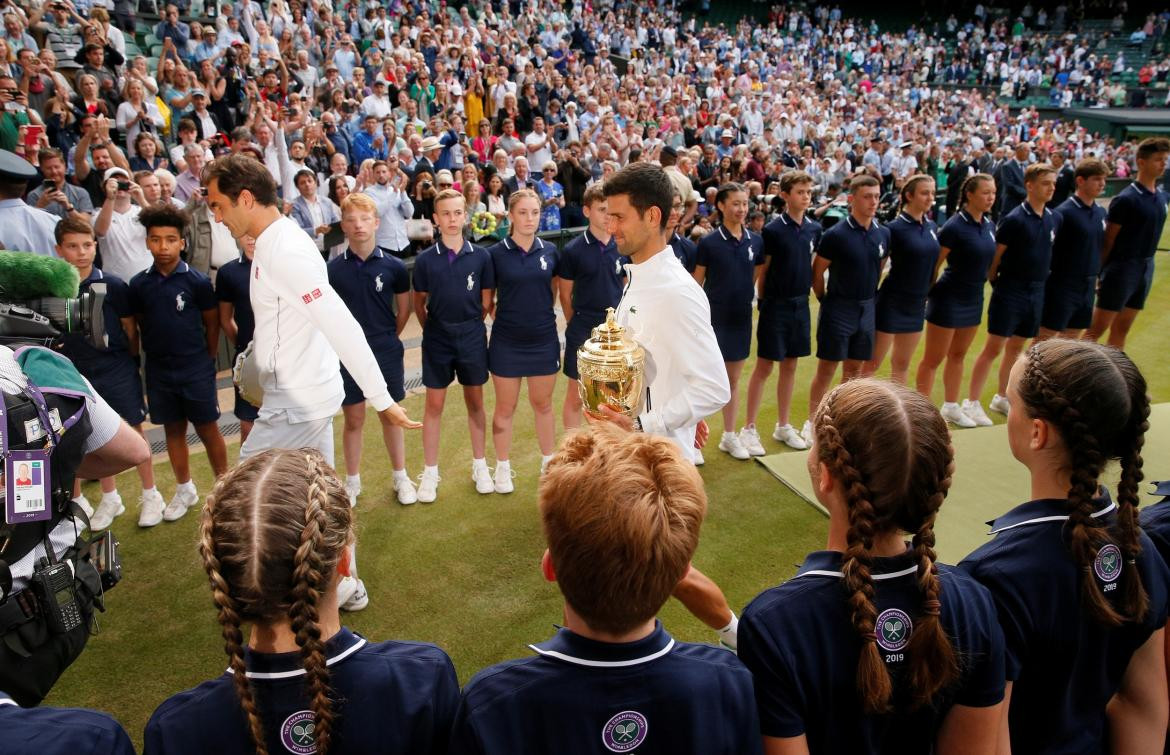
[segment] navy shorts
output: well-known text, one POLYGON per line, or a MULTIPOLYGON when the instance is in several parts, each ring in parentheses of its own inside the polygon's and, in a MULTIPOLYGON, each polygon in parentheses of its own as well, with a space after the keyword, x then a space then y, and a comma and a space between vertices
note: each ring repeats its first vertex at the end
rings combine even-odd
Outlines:
POLYGON ((1097 292, 1097 307, 1107 311, 1118 312, 1125 308, 1139 310, 1143 308, 1151 286, 1154 269, 1154 261, 1151 257, 1137 260, 1123 260, 1107 264, 1102 271, 1097 292))
POLYGON ((213 361, 203 355, 204 366, 192 366, 184 373, 156 367, 147 360, 146 373, 146 392, 151 422, 157 424, 188 421, 194 424, 203 424, 217 421, 220 415, 217 396, 216 380, 213 361))
POLYGON ((780 361, 790 358, 805 357, 811 355, 811 322, 808 295, 784 299, 762 299, 759 305, 759 318, 757 326, 757 357, 765 360, 780 361))
POLYGON ((817 358, 829 361, 870 360, 873 355, 875 328, 875 299, 860 300, 826 297, 821 304, 818 318, 817 335, 817 358))
POLYGON ((1085 278, 1049 278, 1045 287, 1043 310, 1041 320, 1041 326, 1046 329, 1059 332, 1068 329, 1086 329, 1091 323, 1095 299, 1096 275, 1085 278))
POLYGON ((995 336, 1032 338, 1037 335, 1044 303, 1044 282, 1012 280, 1000 278, 994 286, 988 312, 988 332, 995 336))
POLYGON ((977 326, 982 321, 984 301, 984 283, 955 284, 942 279, 933 287, 927 300, 925 318, 927 322, 943 328, 959 329, 977 326))
POLYGON ((554 328, 549 332, 532 336, 519 337, 498 326, 493 328, 488 350, 488 368, 492 375, 510 378, 533 377, 557 374, 561 367, 560 357, 561 353, 559 339, 554 328))
POLYGON ((235 398, 233 412, 237 419, 241 421, 255 422, 258 417, 259 408, 244 400, 237 389, 235 389, 235 398))
POLYGON ((711 323, 724 362, 737 362, 746 360, 750 353, 752 329, 750 315, 746 323, 727 321, 711 323))
POLYGON ((574 311, 573 316, 565 330, 565 345, 562 371, 569 378, 575 380, 579 379, 579 374, 577 366, 577 352, 581 346, 591 335, 592 329, 605 321, 605 314, 589 312, 574 311))
POLYGON ((487 382, 488 376, 487 342, 485 325, 481 319, 476 318, 457 323, 441 323, 433 319, 428 319, 424 328, 422 344, 422 371, 424 387, 436 389, 446 389, 456 377, 462 386, 481 386, 487 382))
POLYGON ((136 367, 132 361, 127 360, 127 364, 109 372, 101 374, 85 374, 98 393, 122 419, 132 426, 140 425, 145 420, 145 405, 141 381, 136 367))
POLYGON ((877 331, 890 334, 917 333, 923 330, 925 315, 925 301, 923 297, 889 291, 883 288, 878 293, 876 300, 875 322, 877 331))
MULTIPOLYGON (((403 358, 403 345, 397 339, 392 344, 371 344, 371 348, 375 356, 391 397, 397 402, 405 398, 403 358)), ((365 399, 364 393, 343 365, 341 369, 344 393, 343 406, 348 406, 363 403, 365 399)))

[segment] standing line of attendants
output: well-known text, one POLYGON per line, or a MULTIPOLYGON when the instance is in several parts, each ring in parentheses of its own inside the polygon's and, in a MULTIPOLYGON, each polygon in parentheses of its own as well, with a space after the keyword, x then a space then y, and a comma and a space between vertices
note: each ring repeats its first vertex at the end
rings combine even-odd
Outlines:
MULTIPOLYGON (((1056 337, 1102 339, 1121 349, 1153 283, 1154 256, 1166 218, 1170 195, 1156 187, 1170 158, 1170 139, 1150 138, 1138 145, 1136 179, 1103 209, 1096 201, 1104 191, 1108 168, 1094 157, 1081 160, 1074 170, 1075 192, 1056 207, 1050 207, 1058 171, 1045 162, 1024 169, 1025 197, 1013 207, 1003 203, 998 227, 991 218, 998 191, 993 177, 982 173, 968 176, 961 186, 959 211, 940 228, 928 217, 935 200, 935 181, 927 175, 912 175, 901 185, 899 214, 885 226, 876 222, 881 184, 864 172, 850 179, 847 216, 827 231, 807 214, 814 182, 808 174, 793 170, 783 175, 779 189, 786 208, 757 235, 745 227, 747 192, 738 184, 723 185, 714 197, 718 226, 698 242, 694 276, 705 288, 733 396, 724 409, 720 450, 741 461, 767 453, 756 426, 765 385, 778 362, 776 440, 798 450, 812 445, 812 417, 840 367, 844 381, 874 374, 889 355, 892 381, 909 384, 912 357, 925 332, 925 349, 914 376, 917 389, 929 397, 943 366, 943 418, 960 428, 992 425, 980 398, 998 359, 996 390, 987 408, 1008 415, 1007 376, 1028 342, 1056 337), (808 419, 799 431, 789 422, 798 359, 812 355, 809 291, 820 301, 816 333, 816 370, 808 391, 808 419), (745 423, 737 433, 739 376, 750 351, 753 299, 758 306, 756 364, 748 382, 745 423), (965 358, 983 320, 985 285, 991 282, 986 344, 975 360, 965 398, 960 402, 965 358)), ((681 261, 687 259, 680 240, 671 239, 681 261)))
POLYGON ((269 450, 248 459, 219 480, 202 513, 199 548, 223 634, 229 671, 163 702, 146 725, 145 752, 605 753, 949 753, 1161 753, 1170 716, 1165 647, 1170 578, 1164 557, 1170 537, 1170 498, 1137 517, 1143 446, 1150 408, 1145 379, 1122 351, 1090 341, 1056 338, 1036 343, 1010 367, 1006 391, 1013 408, 1007 426, 1011 454, 1029 471, 1030 489, 991 523, 990 540, 955 567, 937 562, 934 524, 950 487, 956 463, 946 421, 925 396, 898 383, 859 377, 828 391, 813 416, 807 468, 816 496, 830 513, 826 549, 809 554, 793 578, 756 596, 742 614, 738 651, 675 640, 655 616, 690 568, 709 501, 692 459, 672 440, 601 423, 567 434, 547 465, 538 494, 546 544, 539 568, 565 599, 553 636, 530 645, 525 656, 480 671, 460 690, 450 657, 431 643, 370 641, 342 625, 336 593, 348 570, 354 516, 344 482, 315 450, 269 450), (1115 496, 1101 482, 1111 460, 1121 467, 1115 496))

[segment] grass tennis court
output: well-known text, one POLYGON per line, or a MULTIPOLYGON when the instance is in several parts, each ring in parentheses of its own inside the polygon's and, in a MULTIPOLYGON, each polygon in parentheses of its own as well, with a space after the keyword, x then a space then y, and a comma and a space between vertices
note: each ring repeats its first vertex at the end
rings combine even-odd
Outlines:
MULTIPOLYGON (((517 491, 509 496, 477 495, 470 481, 470 454, 462 402, 453 391, 444 424, 440 494, 437 503, 403 507, 391 501, 390 473, 376 421, 367 422, 362 497, 357 508, 359 569, 372 598, 366 611, 345 616, 346 623, 373 640, 410 639, 436 642, 452 656, 463 682, 485 665, 527 653, 526 644, 547 637, 562 616, 559 592, 540 578, 539 561, 543 546, 535 504, 539 458, 526 399, 517 411, 513 459, 517 491)), ((112 713, 141 747, 143 727, 154 708, 169 695, 223 672, 226 662, 205 576, 196 554, 197 509, 180 521, 141 531, 136 527, 138 477, 131 471, 118 480, 127 511, 113 526, 123 546, 124 580, 108 597, 108 612, 99 616, 101 632, 59 682, 45 704, 91 707, 112 713)), ((703 471, 711 506, 695 564, 722 586, 737 613, 758 592, 791 576, 806 552, 823 547, 827 519, 756 463, 734 461, 714 448, 723 426, 716 416, 703 471)), ((1130 340, 1130 351, 1146 375, 1154 402, 1170 402, 1170 260, 1160 254, 1153 292, 1130 340)), ((669 630, 680 640, 711 642, 715 635, 672 600, 660 614, 669 630)), ((1012 467, 1006 447, 982 450, 994 463, 985 471, 979 461, 964 469, 966 437, 960 439, 959 477, 983 481, 1012 467)), ((986 508, 996 514, 1027 498, 1027 488, 989 488, 986 508)), ((770 436, 776 409, 772 382, 759 424, 770 454, 782 449, 770 436)), ((794 424, 804 420, 804 398, 815 364, 804 359, 798 377, 794 424)), ((960 539, 983 536, 983 527, 974 533, 940 530, 939 548, 948 555, 962 552, 960 539)), ((1146 453, 1147 478, 1170 477, 1170 452, 1146 453)), ((204 455, 194 454, 192 468, 201 496, 210 490, 212 477, 204 455)), ((422 469, 421 437, 408 435, 408 470, 416 476, 422 469)), ((166 461, 157 465, 158 485, 168 500, 174 484, 166 461)), ((422 395, 404 401, 412 417, 422 417, 422 395)), ((1170 412, 1162 408, 1159 431, 1166 438, 1170 412)), ((95 484, 85 489, 92 502, 101 497, 95 484)), ((556 398, 557 413, 567 382, 561 379, 556 398)), ((335 429, 340 464, 341 419, 335 429)), ((792 462, 803 466, 802 453, 791 452, 792 462)), ((942 511, 962 504, 957 494, 942 511)))

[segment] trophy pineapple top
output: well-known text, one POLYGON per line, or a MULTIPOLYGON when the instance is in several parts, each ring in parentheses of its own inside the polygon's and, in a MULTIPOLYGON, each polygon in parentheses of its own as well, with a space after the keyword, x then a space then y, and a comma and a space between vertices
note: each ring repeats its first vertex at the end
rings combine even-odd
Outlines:
POLYGON ((628 333, 627 329, 616 322, 615 308, 607 308, 606 321, 593 329, 591 337, 581 347, 579 353, 603 362, 628 357, 636 361, 642 361, 644 352, 642 348, 628 333))

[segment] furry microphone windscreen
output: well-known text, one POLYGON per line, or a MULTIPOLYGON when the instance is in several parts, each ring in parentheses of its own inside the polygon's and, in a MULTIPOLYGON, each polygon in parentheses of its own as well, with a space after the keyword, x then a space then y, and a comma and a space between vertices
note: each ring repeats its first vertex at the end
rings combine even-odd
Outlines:
POLYGON ((18 251, 0 251, 0 300, 18 301, 44 297, 74 298, 79 294, 79 275, 77 270, 67 262, 59 258, 18 251))

